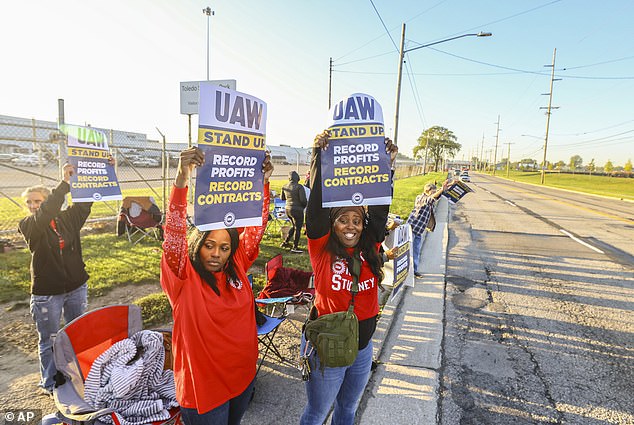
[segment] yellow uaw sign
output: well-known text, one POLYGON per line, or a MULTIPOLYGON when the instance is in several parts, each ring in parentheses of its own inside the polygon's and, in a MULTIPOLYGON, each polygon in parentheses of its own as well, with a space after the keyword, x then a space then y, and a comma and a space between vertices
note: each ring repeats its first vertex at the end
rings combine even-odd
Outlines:
POLYGON ((99 158, 108 159, 110 155, 108 151, 93 149, 84 148, 76 147, 68 147, 68 156, 80 157, 99 158))
POLYGON ((71 195, 74 202, 88 202, 118 200, 122 199, 121 192, 114 168, 109 162, 110 153, 108 149, 108 141, 105 133, 97 129, 68 125, 61 125, 60 129, 68 138, 67 147, 68 161, 75 169, 70 179, 71 195))
POLYGON ((372 124, 367 124, 365 125, 350 125, 338 127, 334 127, 329 129, 331 138, 336 138, 341 139, 362 137, 371 136, 380 136, 384 135, 384 129, 382 125, 372 124))
POLYGON ((232 131, 224 129, 219 129, 199 128, 198 133, 198 141, 199 145, 214 146, 247 149, 255 149, 262 150, 265 146, 265 136, 246 132, 232 131))

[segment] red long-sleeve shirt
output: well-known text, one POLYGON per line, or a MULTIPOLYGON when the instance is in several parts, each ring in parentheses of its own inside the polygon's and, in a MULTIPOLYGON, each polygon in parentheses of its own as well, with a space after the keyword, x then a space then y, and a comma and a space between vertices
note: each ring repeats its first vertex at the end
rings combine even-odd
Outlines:
POLYGON ((254 310, 254 298, 247 276, 247 271, 259 254, 259 244, 265 230, 269 211, 269 184, 264 186, 264 199, 262 213, 263 225, 258 227, 246 227, 240 238, 239 246, 234 255, 238 284, 226 285, 227 277, 223 271, 214 273, 220 297, 205 283, 193 267, 187 254, 186 222, 187 188, 173 187, 166 219, 164 249, 161 264, 161 285, 172 306, 174 323, 173 335, 174 371, 177 399, 180 405, 187 408, 196 408, 201 414, 209 411, 242 393, 255 377, 258 352, 258 344, 254 310))

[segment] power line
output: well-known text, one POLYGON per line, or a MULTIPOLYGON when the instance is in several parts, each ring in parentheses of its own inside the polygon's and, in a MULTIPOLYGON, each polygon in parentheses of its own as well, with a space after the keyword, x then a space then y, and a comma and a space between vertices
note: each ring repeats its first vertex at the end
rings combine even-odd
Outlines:
POLYGON ((564 71, 574 69, 584 68, 596 66, 611 63, 617 62, 634 58, 634 56, 628 56, 630 57, 625 57, 617 59, 600 62, 592 64, 576 66, 574 67, 566 67, 561 69, 559 69, 564 71))
MULTIPOLYGON (((559 2, 563 0, 556 0, 549 2, 521 12, 496 20, 488 22, 479 26, 466 29, 450 35, 447 37, 449 37, 463 33, 470 32, 479 29, 483 27, 489 27, 494 24, 502 22, 531 12, 551 5, 559 2)), ((427 43, 422 43, 414 42, 420 44, 425 44, 427 43)))
POLYGON ((370 0, 370 2, 381 23, 397 52, 398 52, 399 49, 396 43, 392 37, 383 19, 377 9, 373 1, 374 0, 370 0))
MULTIPOLYGON (((428 48, 430 49, 443 54, 460 59, 471 62, 476 63, 487 66, 514 71, 521 73, 533 74, 542 75, 547 75, 549 74, 539 71, 531 71, 515 68, 499 65, 477 60, 454 54, 436 48, 430 47, 428 48)), ((634 76, 616 77, 601 77, 579 76, 564 74, 565 78, 585 79, 608 80, 625 80, 634 79, 634 76)), ((556 77, 561 77, 561 75, 557 74, 556 77)))

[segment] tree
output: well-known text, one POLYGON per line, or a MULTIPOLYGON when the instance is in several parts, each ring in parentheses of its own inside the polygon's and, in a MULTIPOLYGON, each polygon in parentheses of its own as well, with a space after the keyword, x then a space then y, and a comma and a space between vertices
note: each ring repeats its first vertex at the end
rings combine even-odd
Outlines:
POLYGON ((537 169, 537 162, 535 159, 529 158, 524 158, 526 159, 522 159, 519 163, 519 166, 522 171, 533 171, 537 169))
POLYGON ((591 175, 595 170, 596 169, 595 160, 593 157, 587 167, 590 174, 591 175))
POLYGON ((566 165, 564 161, 561 160, 559 161, 555 164, 555 168, 559 170, 560 170, 566 165))
POLYGON ((573 172, 577 169, 581 167, 583 162, 582 158, 578 155, 575 155, 570 158, 569 166, 573 172))
POLYGON ((452 158, 457 154, 461 147, 461 144, 457 143, 457 137, 449 130, 443 127, 437 126, 433 126, 422 133, 418 140, 418 145, 414 147, 413 151, 414 157, 424 157, 426 147, 427 149, 427 157, 432 159, 434 166, 434 170, 438 172, 438 167, 440 163, 445 157, 452 158))
POLYGON ((632 160, 630 159, 629 158, 624 167, 624 171, 631 173, 632 171, 632 160))
POLYGON ((612 162, 608 159, 608 160, 604 166, 604 171, 609 174, 613 171, 614 167, 612 162))

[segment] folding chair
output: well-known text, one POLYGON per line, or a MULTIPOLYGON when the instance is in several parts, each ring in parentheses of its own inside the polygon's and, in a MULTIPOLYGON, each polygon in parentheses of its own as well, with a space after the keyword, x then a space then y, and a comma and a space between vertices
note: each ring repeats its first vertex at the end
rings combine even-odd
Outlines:
POLYGON ((155 203, 152 197, 144 196, 145 197, 138 196, 136 197, 124 197, 118 218, 117 231, 118 236, 125 234, 130 242, 134 245, 146 237, 150 237, 160 241, 163 239, 163 233, 161 225, 162 217, 161 211, 155 203))
POLYGON ((268 229, 269 225, 273 228, 269 231, 275 232, 279 232, 283 226, 287 225, 291 222, 286 213, 286 201, 276 197, 277 198, 273 198, 273 209, 270 214, 269 218, 269 222, 267 226, 267 231, 268 229))
MULTIPOLYGON (((276 317, 262 313, 262 315, 266 321, 260 325, 257 325, 258 343, 264 348, 259 351, 261 356, 259 360, 256 375, 259 371, 269 352, 269 351, 277 357, 282 362, 286 361, 274 343, 274 338, 280 326, 287 318, 284 310, 280 315, 276 317)), ((248 277, 251 287, 253 286, 253 278, 252 274, 248 274, 248 277)), ((256 306, 258 300, 256 298, 256 306)))
POLYGON ((265 270, 266 282, 264 288, 258 295, 256 302, 261 305, 266 307, 268 313, 274 315, 276 309, 281 305, 284 310, 289 314, 293 313, 296 306, 309 306, 314 298, 313 273, 301 270, 283 267, 283 256, 279 253, 265 264, 265 270))
POLYGON ((263 350, 260 350, 260 357, 257 368, 256 375, 259 371, 264 361, 269 353, 270 352, 276 356, 282 363, 287 361, 282 355, 279 350, 275 345, 274 338, 280 326, 287 318, 285 314, 279 317, 274 317, 264 314, 267 322, 257 326, 258 340, 260 345, 263 346, 263 350))
MULTIPOLYGON (((140 307, 133 305, 118 305, 104 307, 84 314, 71 322, 58 332, 55 338, 53 347, 55 364, 58 371, 53 396, 58 411, 57 420, 70 425, 89 424, 101 424, 100 417, 110 415, 116 425, 120 422, 114 409, 108 407, 96 409, 84 399, 84 383, 94 362, 99 356, 116 343, 135 334, 142 329, 142 320, 140 307)), ((152 422, 152 424, 181 425, 180 408, 173 408, 168 411, 169 419, 152 422)), ((171 342, 171 332, 164 331, 164 346, 167 344, 164 368, 171 368, 171 350, 168 346, 171 342)), ((46 420, 51 421, 50 414, 46 420)))

